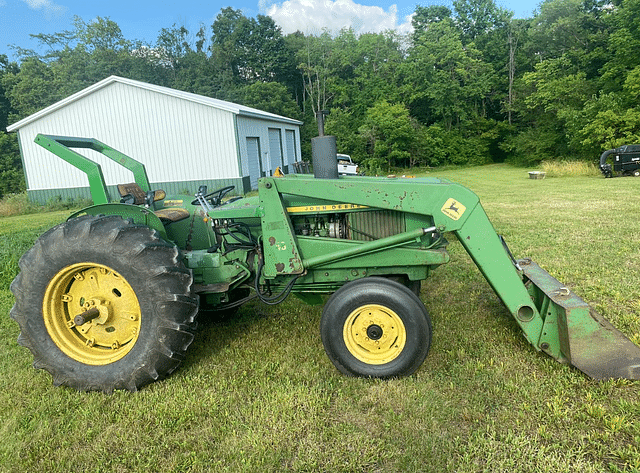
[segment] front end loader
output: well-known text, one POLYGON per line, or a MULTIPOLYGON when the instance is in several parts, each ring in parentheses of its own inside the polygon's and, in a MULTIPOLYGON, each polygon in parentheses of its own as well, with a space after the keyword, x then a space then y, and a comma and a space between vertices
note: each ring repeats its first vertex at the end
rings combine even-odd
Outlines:
POLYGON ((232 186, 210 192, 202 186, 195 195, 169 195, 151 189, 143 165, 96 140, 38 135, 36 142, 87 173, 95 205, 82 210, 41 236, 20 261, 20 273, 11 285, 16 301, 10 315, 21 327, 20 343, 32 350, 36 367, 50 371, 55 384, 86 390, 137 389, 172 372, 180 364, 194 335, 198 307, 228 312, 253 299, 273 306, 293 294, 309 304, 324 303, 320 331, 325 351, 338 370, 347 375, 386 378, 410 375, 420 367, 429 352, 432 335, 431 319, 419 297, 420 286, 438 266, 449 262, 446 235, 456 236, 519 325, 532 347, 597 379, 617 378, 640 379, 640 349, 579 297, 529 259, 516 260, 492 226, 478 198, 471 190, 444 179, 349 176, 278 175, 260 179, 256 197, 225 199, 232 186), (124 165, 133 172, 135 182, 119 186, 120 201, 112 200, 98 165, 70 148, 91 148, 124 165))

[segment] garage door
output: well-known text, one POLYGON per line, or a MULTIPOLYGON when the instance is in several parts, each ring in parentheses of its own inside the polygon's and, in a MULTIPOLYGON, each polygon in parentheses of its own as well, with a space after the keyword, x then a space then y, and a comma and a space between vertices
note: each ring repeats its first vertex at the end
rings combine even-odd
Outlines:
POLYGON ((248 160, 250 181, 252 189, 257 189, 258 183, 258 178, 262 176, 262 168, 260 158, 260 152, 259 137, 246 137, 247 155, 248 160))
POLYGON ((294 168, 293 163, 299 159, 296 155, 295 134, 293 130, 286 130, 285 133, 286 144, 287 156, 287 163, 285 172, 294 172, 294 168))
POLYGON ((282 145, 281 134, 280 129, 275 129, 269 128, 269 141, 270 163, 270 174, 271 176, 279 165, 282 169, 284 167, 282 159, 282 145))

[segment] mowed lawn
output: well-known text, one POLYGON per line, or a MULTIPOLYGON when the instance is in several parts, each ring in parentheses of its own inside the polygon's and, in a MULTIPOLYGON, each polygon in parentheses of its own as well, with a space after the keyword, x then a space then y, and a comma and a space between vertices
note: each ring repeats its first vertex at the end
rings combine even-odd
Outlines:
MULTIPOLYGON (((84 393, 53 387, 47 372, 33 370, 31 353, 15 343, 19 330, 8 314, 13 302, 8 286, 16 271, 16 260, 45 228, 64 219, 65 213, 0 218, 0 372, 0 471, 5 472, 279 472, 283 471, 332 472, 631 472, 640 469, 640 382, 596 381, 535 351, 525 340, 514 321, 453 235, 449 235, 451 262, 435 271, 422 287, 421 297, 433 319, 434 337, 430 353, 420 370, 412 377, 387 381, 348 378, 338 373, 324 353, 319 333, 321 306, 306 306, 293 296, 274 308, 254 302, 241 308, 236 318, 224 321, 201 317, 200 329, 183 366, 170 377, 136 392, 84 393)), ((526 169, 493 165, 431 173, 466 185, 478 194, 497 231, 505 237, 516 257, 530 257, 593 306, 633 340, 640 343, 640 265, 639 178, 566 177, 530 180, 526 169)))

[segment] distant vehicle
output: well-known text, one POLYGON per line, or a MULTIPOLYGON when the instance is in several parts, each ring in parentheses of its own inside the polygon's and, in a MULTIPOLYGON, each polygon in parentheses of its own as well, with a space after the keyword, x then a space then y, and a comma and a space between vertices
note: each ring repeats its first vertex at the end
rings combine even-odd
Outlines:
POLYGON ((339 174, 348 175, 358 175, 358 168, 357 164, 353 162, 350 156, 345 154, 337 154, 337 159, 338 163, 337 165, 339 174))
POLYGON ((600 168, 605 177, 612 177, 616 174, 640 176, 640 144, 624 145, 618 148, 605 151, 601 156, 600 161, 600 168), (607 163, 607 158, 611 155, 612 164, 607 163))

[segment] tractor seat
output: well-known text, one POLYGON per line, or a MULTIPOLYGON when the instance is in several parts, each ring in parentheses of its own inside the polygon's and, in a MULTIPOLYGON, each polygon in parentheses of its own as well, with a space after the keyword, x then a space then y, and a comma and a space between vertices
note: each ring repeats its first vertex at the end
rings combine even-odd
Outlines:
MULTIPOLYGON (((164 190, 151 191, 147 194, 136 182, 125 184, 118 184, 117 188, 121 198, 121 203, 131 204, 132 205, 151 204, 151 198, 154 202, 164 199, 166 195, 164 190), (148 194, 152 194, 152 196, 147 197, 148 194)), ((189 213, 186 209, 180 208, 162 208, 153 212, 161 221, 164 225, 182 220, 189 217, 189 213)))
POLYGON ((123 184, 119 184, 116 186, 121 197, 121 203, 125 203, 135 205, 139 205, 147 203, 149 204, 164 199, 166 195, 165 191, 163 190, 150 191, 153 195, 149 197, 149 203, 147 200, 147 193, 135 182, 133 183, 123 184))

